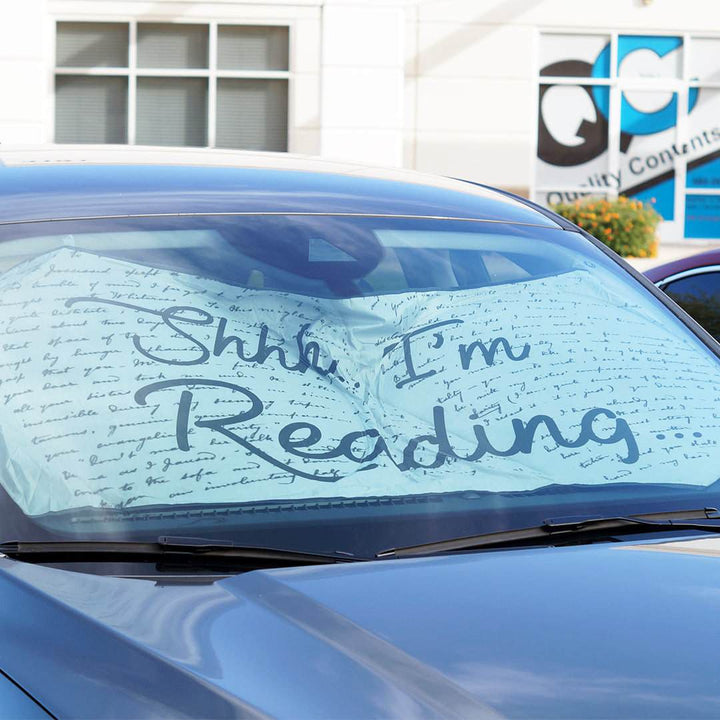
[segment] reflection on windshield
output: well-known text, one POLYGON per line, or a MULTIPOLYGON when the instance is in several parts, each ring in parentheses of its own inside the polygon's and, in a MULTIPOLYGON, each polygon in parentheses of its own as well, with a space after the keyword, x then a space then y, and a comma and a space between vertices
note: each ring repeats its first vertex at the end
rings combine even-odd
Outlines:
POLYGON ((397 497, 461 491, 519 493, 555 485, 611 486, 618 483, 711 485, 716 479, 718 419, 711 406, 718 393, 717 360, 659 304, 597 258, 536 238, 469 232, 396 226, 369 232, 366 226, 318 236, 314 227, 303 242, 291 237, 294 254, 256 248, 257 223, 222 248, 215 233, 183 233, 174 248, 142 249, 142 235, 115 233, 105 249, 102 234, 44 237, 35 255, 20 260, 0 277, 2 360, 0 371, 0 444, 3 488, 27 517, 80 508, 136 509, 189 504, 231 504, 319 498, 397 497), (196 239, 212 243, 196 273, 188 272, 196 239), (221 272, 203 275, 214 261, 221 272))

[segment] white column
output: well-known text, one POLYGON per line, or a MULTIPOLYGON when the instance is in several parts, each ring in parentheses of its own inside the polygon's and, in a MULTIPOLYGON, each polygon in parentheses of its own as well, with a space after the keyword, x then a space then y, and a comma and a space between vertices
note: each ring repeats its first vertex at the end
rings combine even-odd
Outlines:
POLYGON ((51 72, 54 39, 45 0, 22 0, 22 2, 0 2, 0 101, 0 144, 36 144, 51 140, 54 81, 51 72))
POLYGON ((322 30, 321 90, 321 153, 324 157, 371 164, 401 166, 403 159, 404 52, 405 12, 402 7, 368 2, 354 4, 340 0, 331 0, 323 7, 322 30))

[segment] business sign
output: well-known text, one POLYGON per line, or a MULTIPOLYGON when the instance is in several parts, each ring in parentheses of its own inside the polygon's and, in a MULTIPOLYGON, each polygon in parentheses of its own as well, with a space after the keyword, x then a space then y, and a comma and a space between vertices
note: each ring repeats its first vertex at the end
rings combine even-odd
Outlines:
POLYGON ((707 194, 706 190, 720 190, 720 90, 702 84, 720 81, 720 39, 694 38, 689 59, 681 37, 620 35, 613 53, 610 36, 544 35, 541 44, 541 54, 536 181, 538 199, 548 204, 572 201, 585 194, 625 194, 653 204, 665 220, 675 220, 676 194, 687 192, 685 208, 685 237, 719 237, 718 217, 720 197, 707 194), (686 186, 678 187, 677 166, 687 167, 686 186), (618 149, 615 158, 610 156, 612 146, 618 149), (689 64, 687 75, 683 70, 686 60, 689 64))

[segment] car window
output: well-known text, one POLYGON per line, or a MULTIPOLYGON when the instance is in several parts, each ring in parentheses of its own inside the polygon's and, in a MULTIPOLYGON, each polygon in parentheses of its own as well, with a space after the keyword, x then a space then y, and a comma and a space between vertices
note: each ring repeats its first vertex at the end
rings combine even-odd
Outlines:
POLYGON ((632 512, 695 503, 712 504, 719 472, 718 425, 713 403, 720 389, 717 357, 656 298, 578 234, 553 228, 439 219, 301 215, 153 217, 20 224, 2 227, 0 293, 0 465, 1 537, 157 538, 158 534, 217 535, 250 544, 359 553, 456 534, 507 528, 583 512, 632 512))
POLYGON ((662 286, 663 290, 676 302, 692 316, 715 337, 720 339, 720 271, 716 270, 686 276, 670 282, 662 286))

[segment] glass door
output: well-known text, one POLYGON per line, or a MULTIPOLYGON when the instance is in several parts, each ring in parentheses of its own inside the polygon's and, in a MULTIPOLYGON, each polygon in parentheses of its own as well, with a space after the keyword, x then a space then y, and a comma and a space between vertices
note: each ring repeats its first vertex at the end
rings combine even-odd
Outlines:
POLYGON ((637 35, 591 35, 547 34, 540 37, 538 136, 534 196, 543 203, 568 202, 588 194, 616 197, 619 193, 651 202, 664 219, 660 232, 665 239, 720 239, 720 39, 683 36, 637 35))

